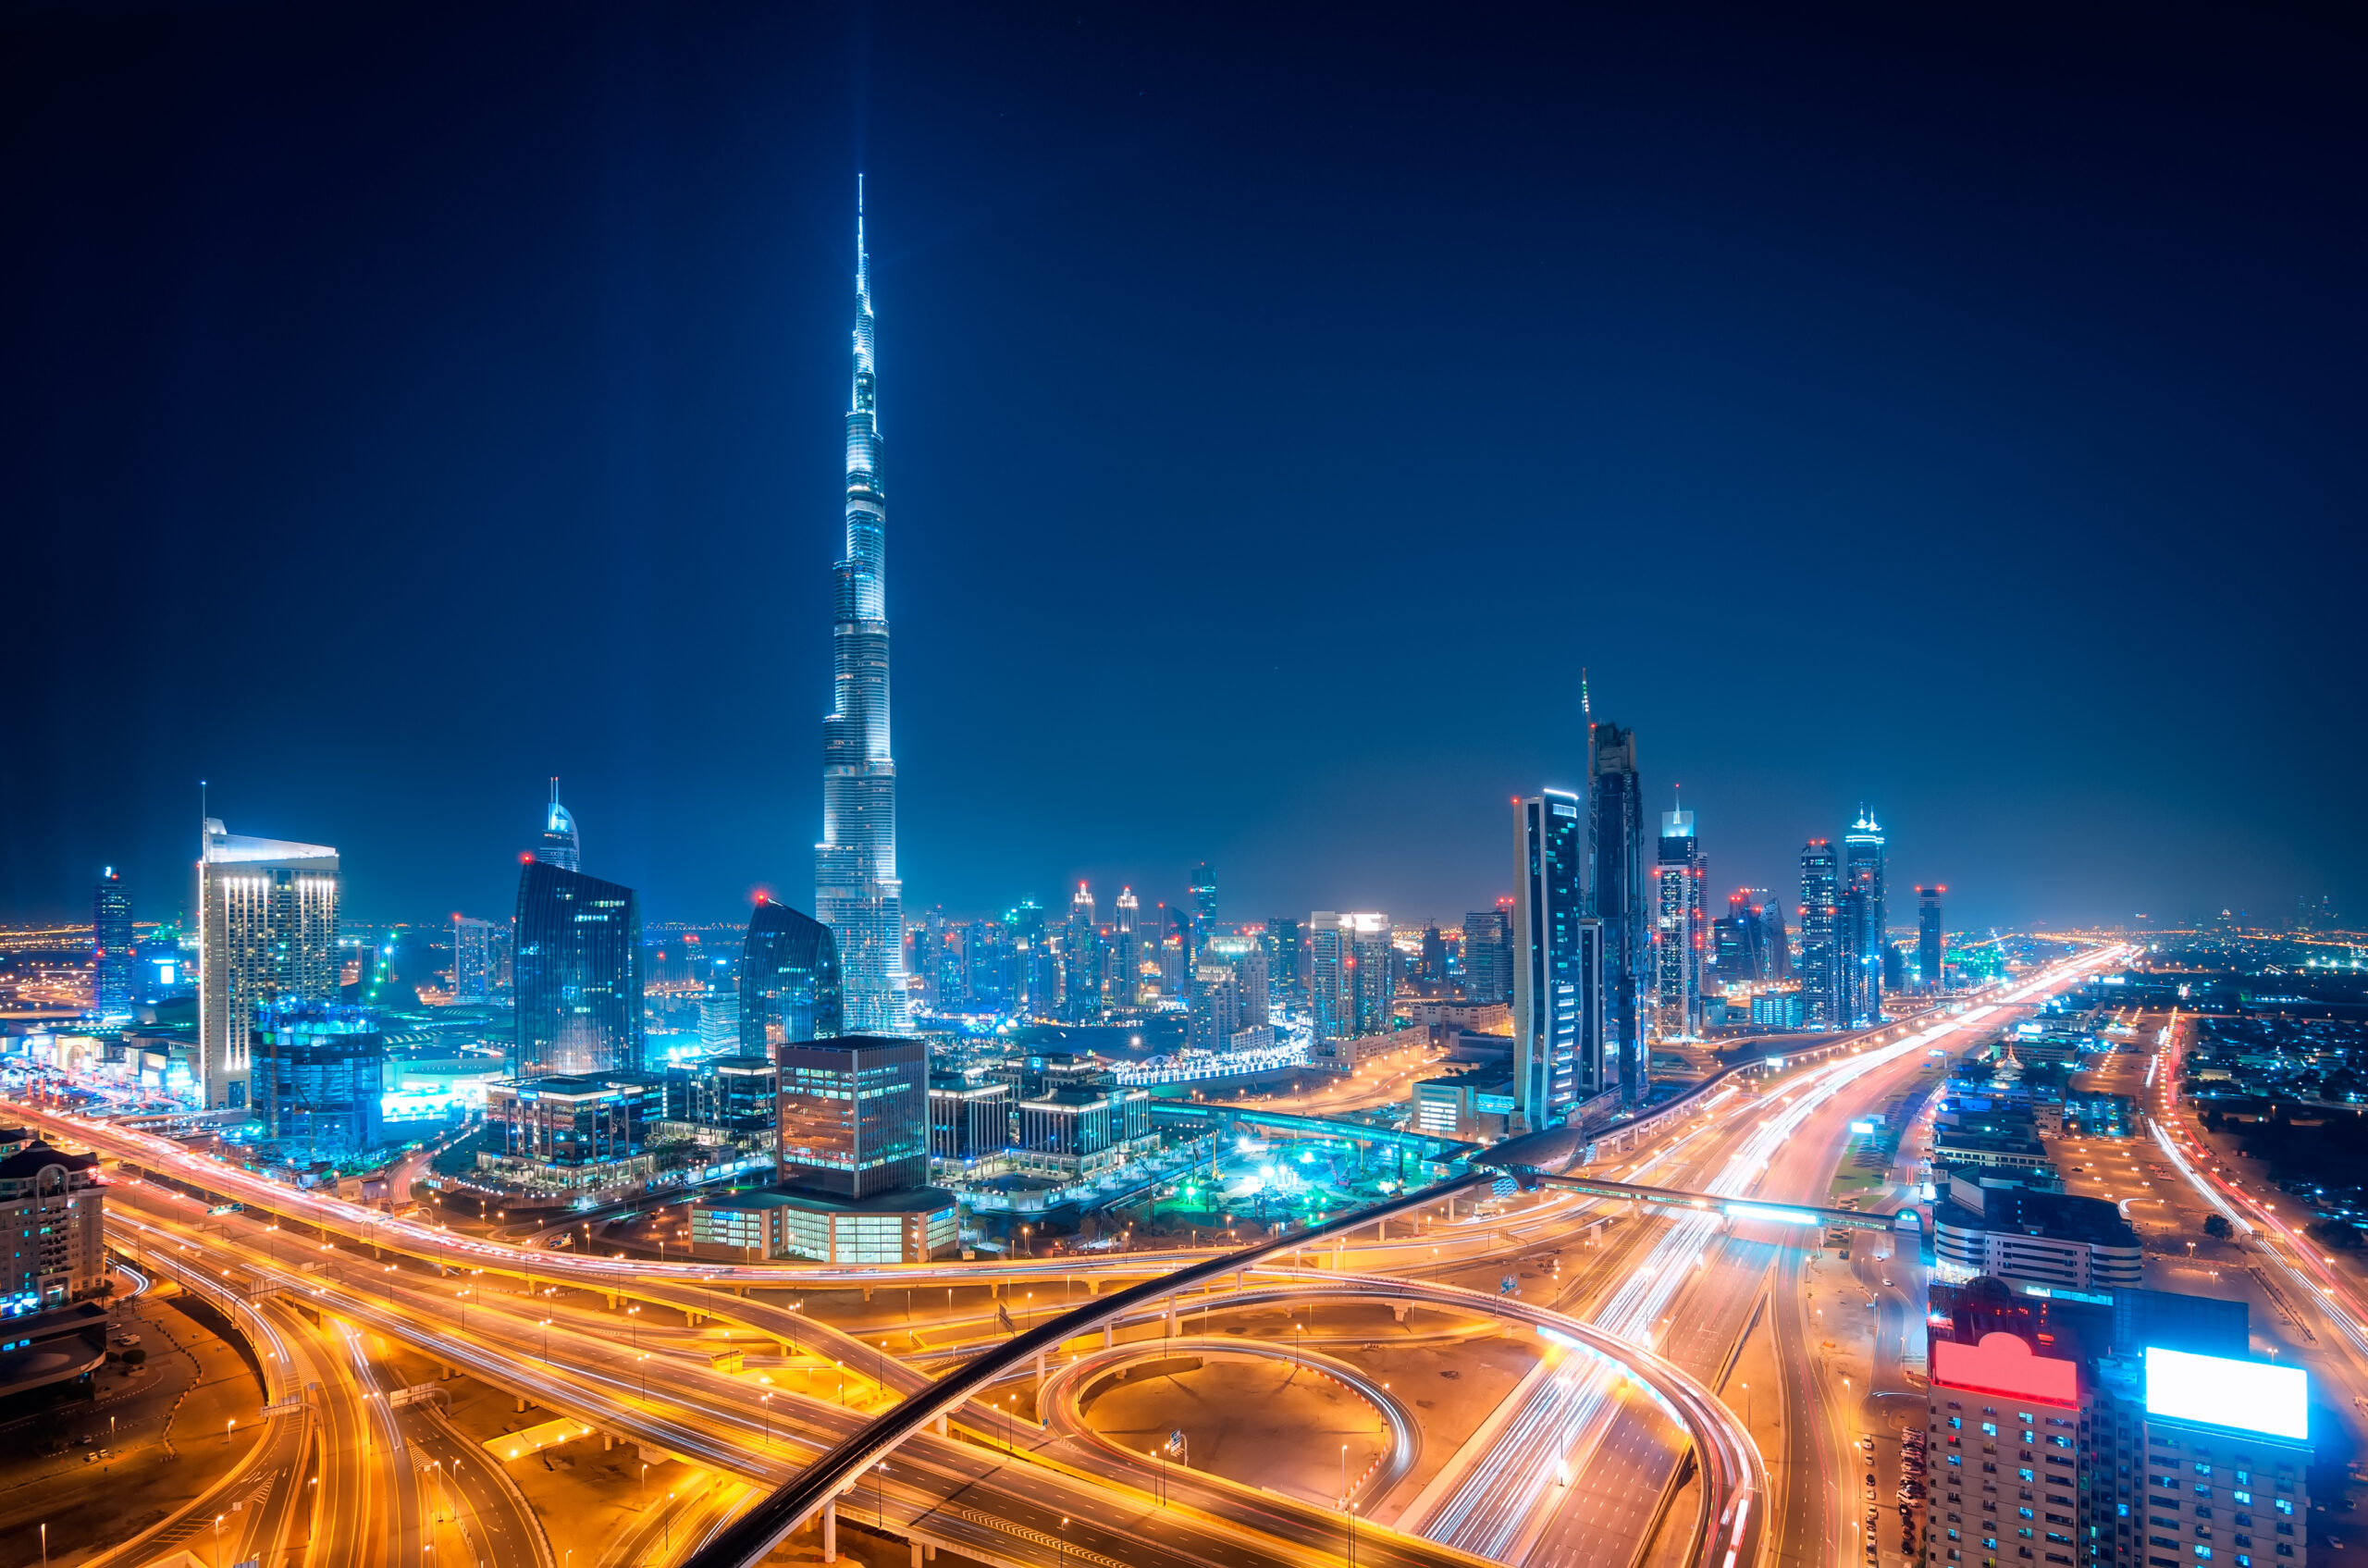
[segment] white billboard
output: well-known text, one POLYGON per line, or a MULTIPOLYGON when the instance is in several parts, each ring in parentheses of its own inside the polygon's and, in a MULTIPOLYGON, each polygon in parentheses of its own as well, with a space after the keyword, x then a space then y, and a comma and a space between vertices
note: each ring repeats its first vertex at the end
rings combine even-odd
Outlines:
POLYGON ((2302 1441, 2307 1440, 2307 1376, 2298 1368, 2149 1347, 2145 1352, 2145 1401, 2147 1414, 2302 1441))

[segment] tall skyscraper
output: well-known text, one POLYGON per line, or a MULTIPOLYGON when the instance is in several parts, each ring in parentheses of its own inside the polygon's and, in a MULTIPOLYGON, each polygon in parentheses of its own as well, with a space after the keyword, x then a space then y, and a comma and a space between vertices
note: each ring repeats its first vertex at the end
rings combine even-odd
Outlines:
POLYGON ((1314 1037, 1317 1041, 1353 1039, 1388 1031, 1394 994, 1389 920, 1385 913, 1314 911, 1310 916, 1310 994, 1314 1037))
POLYGON ((1942 897, 1946 892, 1945 885, 1919 886, 1916 888, 1918 903, 1918 965, 1919 984, 1927 993, 1943 990, 1945 958, 1942 925, 1942 897))
POLYGON ((739 971, 738 1029, 742 1055, 773 1056, 783 1043, 834 1038, 843 1032, 842 982, 832 932, 821 923, 786 906, 762 897, 749 918, 739 971))
POLYGON ((253 1065, 253 1039, 259 1006, 274 1003, 336 1002, 339 992, 339 860, 334 847, 231 835, 218 818, 203 821, 198 895, 200 1087, 206 1108, 248 1108, 253 1065))
POLYGON ((1125 886, 1115 902, 1111 968, 1116 982, 1109 1000, 1114 1006, 1128 1009, 1138 1005, 1140 999, 1142 956, 1138 929, 1141 904, 1129 886, 1125 886))
POLYGON ((131 907, 127 887, 112 867, 106 867, 93 891, 93 1008, 102 1019, 119 1019, 130 1016, 134 986, 135 943, 131 907))
POLYGON ((1885 839, 1872 813, 1864 809, 1844 841, 1842 944, 1846 1023, 1851 1027, 1870 1027, 1882 1021, 1883 960, 1887 945, 1885 891, 1885 839))
POLYGON ((1468 911, 1463 918, 1463 965, 1464 991, 1467 1000, 1491 1004, 1510 1003, 1513 988, 1510 939, 1511 920, 1508 910, 1468 911))
POLYGON ((457 1003, 484 1003, 496 990, 494 972, 494 923, 456 914, 452 917, 453 996, 457 1003))
POLYGON ((1212 870, 1206 861, 1195 866, 1190 888, 1191 956, 1196 962, 1210 935, 1215 935, 1217 911, 1216 890, 1212 870))
POLYGON ((559 779, 554 775, 549 781, 549 793, 543 830, 533 858, 572 871, 580 870, 580 839, 573 814, 559 801, 559 779))
POLYGON ((1642 1098, 1649 1085, 1649 1061, 1643 1032, 1644 991, 1650 985, 1650 916, 1646 906, 1644 821, 1634 733, 1609 722, 1589 721, 1589 910, 1603 922, 1604 1030, 1623 1095, 1633 1103, 1642 1098))
POLYGON ((1694 812, 1678 809, 1663 813, 1653 880, 1653 941, 1656 1028, 1662 1036, 1699 1037, 1703 1026, 1702 965, 1707 945, 1704 902, 1706 861, 1696 834, 1694 812))
POLYGON ((1292 918, 1277 917, 1266 921, 1272 986, 1280 994, 1290 994, 1298 992, 1303 984, 1303 937, 1301 920, 1292 918))
POLYGON ((815 846, 816 915, 834 934, 841 968, 847 1031, 853 1033, 899 1035, 910 1031, 895 832, 895 771, 890 747, 889 628, 884 603, 884 493, 882 479, 872 313, 859 181, 851 407, 845 418, 845 557, 837 562, 833 649, 834 710, 824 720, 824 814, 822 841, 815 846))
POLYGON ((1845 1018, 1840 934, 1841 895, 1838 858, 1830 840, 1813 838, 1805 845, 1801 858, 1800 942, 1797 972, 1800 979, 1804 1025, 1812 1030, 1829 1031, 1842 1028, 1845 1018))
POLYGON ((1099 1015, 1102 1004, 1097 903, 1086 883, 1080 883, 1073 898, 1064 937, 1064 1011, 1072 1021, 1086 1021, 1099 1015))
POLYGON ((644 1027, 643 962, 637 895, 634 890, 537 859, 528 859, 521 869, 514 923, 515 1025, 510 1068, 513 1078, 638 1070, 643 1065, 644 1027))
POLYGON ((1602 922, 1585 914, 1585 830, 1579 796, 1567 791, 1547 790, 1516 803, 1517 875, 1513 914, 1514 1091, 1516 1103, 1530 1130, 1563 1125, 1577 1104, 1607 1087, 1600 1015, 1602 922))

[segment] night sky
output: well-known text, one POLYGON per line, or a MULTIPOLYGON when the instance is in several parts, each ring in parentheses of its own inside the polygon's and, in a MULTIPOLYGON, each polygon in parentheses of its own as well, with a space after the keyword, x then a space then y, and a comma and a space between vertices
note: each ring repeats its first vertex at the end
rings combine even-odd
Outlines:
POLYGON ((2292 11, 2051 6, 1548 9, 904 6, 10 7, 0 26, 0 503, 8 709, 0 760, 0 919, 83 917, 99 864, 126 866, 143 920, 186 904, 201 777, 233 832, 336 844, 356 920, 504 914, 551 773, 585 828, 585 870, 641 887, 648 920, 733 919, 759 886, 809 907, 844 452, 856 172, 869 176, 889 502, 895 737, 908 910, 1063 904, 1076 878, 1174 901, 1205 858, 1228 920, 1352 907, 1450 919, 1511 888, 1511 795, 1582 776, 1581 666, 1599 715, 1636 728, 1648 797, 1696 808, 1714 884, 1796 888, 1797 849, 1870 803, 1892 832, 1895 917, 1917 880, 1949 883, 1954 923, 2292 909, 2299 894, 2368 911, 2362 653, 2364 58, 2360 38, 2292 11))

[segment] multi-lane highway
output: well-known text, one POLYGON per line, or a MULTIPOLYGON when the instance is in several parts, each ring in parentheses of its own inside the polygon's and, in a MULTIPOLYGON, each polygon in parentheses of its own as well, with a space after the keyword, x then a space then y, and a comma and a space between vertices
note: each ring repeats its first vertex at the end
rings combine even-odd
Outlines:
MULTIPOLYGON (((879 1269, 711 1266, 521 1252, 262 1181, 138 1132, 68 1118, 58 1130, 196 1190, 242 1198, 254 1212, 218 1217, 157 1186, 112 1193, 123 1240, 170 1268, 267 1300, 253 1307, 318 1377, 317 1415, 327 1459, 305 1490, 335 1487, 346 1562, 414 1561, 465 1520, 475 1535, 446 1549, 525 1568, 539 1537, 491 1476, 472 1495, 464 1456, 424 1413, 390 1411, 349 1325, 371 1330, 605 1430, 676 1452, 724 1476, 703 1503, 675 1509, 684 1537, 696 1537, 931 1377, 887 1347, 859 1313, 838 1328, 751 1288, 968 1287, 975 1311, 947 1310, 919 1364, 993 1342, 997 1307, 1026 1323, 1076 1299, 1051 1280, 1145 1278, 1202 1253, 1019 1260, 879 1269), (739 1373, 709 1364, 725 1332, 758 1349, 739 1373), (1041 1303, 988 1303, 979 1292, 1009 1284, 1042 1291, 1041 1303)), ((1737 1419, 1699 1389, 1717 1385, 1754 1313, 1767 1311, 1791 1375, 1774 1495, 1721 1504, 1739 1547, 1766 1527, 1778 1555, 1802 1562, 1841 1560, 1857 1538, 1839 1485, 1850 1466, 1840 1447, 1857 1417, 1807 1344, 1797 1230, 1704 1216, 1622 1218, 1602 1247, 1572 1244, 1607 1217, 1597 1202, 1553 1191, 1484 1204, 1443 1203, 1277 1265, 1193 1300, 1186 1312, 1242 1291, 1412 1290, 1442 1276, 1559 1251, 1563 1266, 1500 1300, 1435 1282, 1424 1289, 1582 1343, 1553 1303, 1572 1304, 1593 1352, 1559 1352, 1505 1414, 1504 1435, 1432 1488, 1433 1506, 1359 1542, 1367 1562, 1431 1565, 1490 1559, 1574 1568, 1634 1558, 1687 1443, 1751 1449, 1737 1419), (1627 1379, 1647 1366, 1668 1385, 1627 1379)), ((882 1528, 998 1562, 1038 1563, 1061 1556, 1216 1566, 1328 1561, 1346 1545, 1339 1519, 1247 1520, 1238 1501, 1162 1508, 1128 1455, 1042 1465, 985 1400, 957 1417, 969 1430, 914 1437, 865 1488, 882 1528)), ((1887 1029, 1814 1065, 1720 1092, 1610 1174, 1722 1194, 1813 1204, 1825 1196, 1848 1117, 1893 1096, 1933 1050, 1965 1043, 1988 1013, 1887 1029)), ((1110 1331, 1117 1339, 1175 1331, 1157 1314, 1110 1331)), ((1729 1475, 1758 1472, 1757 1451, 1727 1456, 1729 1475)))

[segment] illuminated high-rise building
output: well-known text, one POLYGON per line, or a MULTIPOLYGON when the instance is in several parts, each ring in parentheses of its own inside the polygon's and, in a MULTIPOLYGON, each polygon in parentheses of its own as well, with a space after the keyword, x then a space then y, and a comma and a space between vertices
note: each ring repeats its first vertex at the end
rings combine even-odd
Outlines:
POLYGON ((103 1019, 130 1017, 134 987, 135 942, 131 908, 128 890, 115 868, 106 867, 93 892, 93 1009, 103 1019))
POLYGON ((1509 908, 1466 912, 1462 924, 1462 968, 1464 994, 1469 1001, 1491 1004, 1509 1004, 1513 988, 1511 938, 1511 917, 1509 908))
POLYGON ((1805 845, 1801 859, 1800 945, 1796 972, 1800 981, 1804 1027, 1827 1031, 1844 1027, 1846 1015, 1844 992, 1841 935, 1841 893, 1839 861, 1832 842, 1814 838, 1805 845))
POLYGON ((1663 813, 1653 877, 1653 946, 1656 1028, 1662 1036, 1699 1037, 1703 1023, 1702 968, 1707 944, 1704 901, 1706 861, 1695 832, 1695 814, 1681 808, 1663 813))
POLYGON ((1128 885, 1116 899, 1110 968, 1115 982, 1109 1001, 1115 1007, 1130 1008, 1138 1005, 1141 990, 1142 954, 1138 929, 1140 901, 1128 885))
POLYGON ((1845 1026, 1869 1027, 1882 1022, 1883 962, 1887 945, 1885 891, 1885 838, 1872 813, 1864 809, 1844 839, 1842 872, 1842 945, 1845 1026))
POLYGON ((206 1109, 249 1108, 258 1009, 272 1003, 334 1003, 339 995, 339 859, 334 847, 228 834, 221 820, 205 818, 203 825, 198 898, 200 970, 198 1082, 206 1109))
POLYGON ((832 654, 834 702, 824 721, 824 804, 822 841, 815 846, 816 915, 834 934, 841 969, 846 1028, 851 1034, 902 1035, 910 1028, 895 829, 895 769, 890 747, 889 627, 884 602, 885 516, 871 302, 859 183, 851 407, 845 417, 845 556, 837 563, 832 654))
POLYGON ((1388 1031, 1394 993, 1390 923, 1386 913, 1315 911, 1309 918, 1309 985, 1314 1037, 1318 1042, 1353 1039, 1388 1031))
POLYGON ((496 990, 495 972, 494 925, 489 921, 456 914, 452 917, 453 998, 456 1002, 471 1004, 485 1003, 496 990))
POLYGON ((1601 1019, 1602 922, 1585 914, 1585 825, 1577 795, 1551 789, 1515 803, 1517 873, 1512 916, 1514 1102, 1530 1131, 1563 1125, 1579 1102, 1603 1091, 1608 1074, 1601 1019))
POLYGON ((1098 927, 1098 906, 1086 883, 1080 883, 1073 898, 1063 941, 1064 1013, 1074 1021, 1086 1021, 1097 1016, 1102 1006, 1100 944, 1098 927))
POLYGON ((1919 886, 1916 888, 1918 903, 1918 982, 1925 992, 1937 992, 1944 989, 1945 955, 1942 911, 1942 897, 1946 892, 1945 885, 1919 886))
POLYGON ((1603 922, 1604 1029, 1623 1096, 1634 1104, 1647 1092, 1650 1060, 1644 1039, 1643 1014, 1651 984, 1650 915, 1647 906, 1645 822, 1634 732, 1589 719, 1589 911, 1603 922))
POLYGON ((522 864, 514 919, 515 1027, 509 1070, 516 1078, 640 1070, 643 1065, 645 1033, 642 932, 635 890, 536 858, 522 864))
POLYGON ((1196 961, 1210 936, 1215 935, 1216 921, 1216 889, 1212 870, 1205 861, 1195 866, 1190 887, 1190 956, 1196 961))
POLYGON ((838 1037, 843 1031, 842 982, 832 932, 820 922, 783 904, 760 897, 747 925, 739 972, 737 1019, 741 1055, 775 1058, 782 1044, 838 1037))
POLYGON ((580 838, 573 814, 559 801, 559 780, 555 776, 549 779, 549 793, 545 820, 539 841, 533 854, 534 859, 572 871, 581 870, 580 838))

